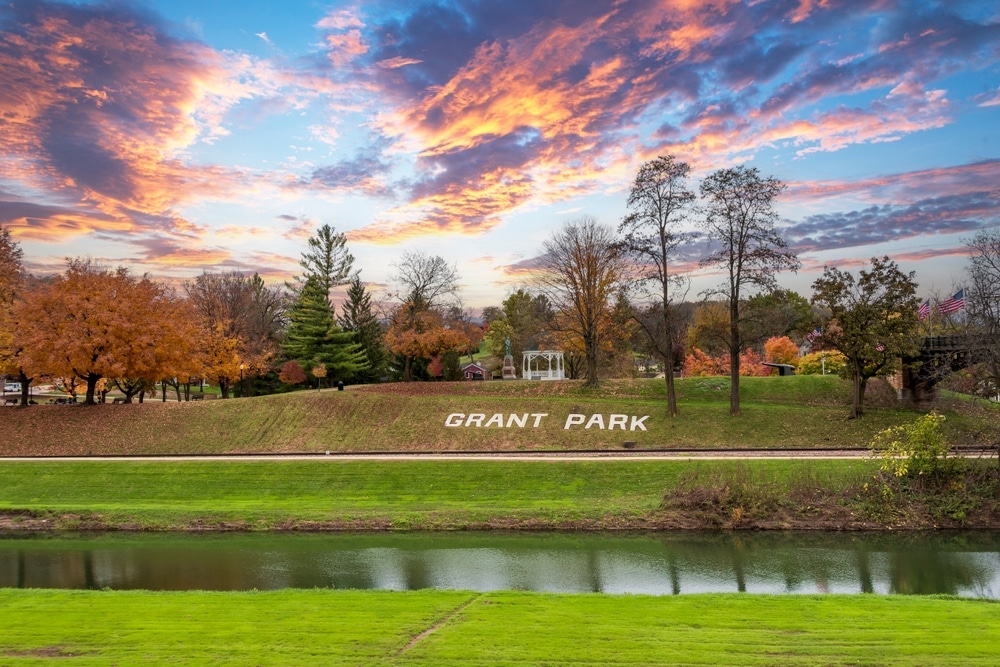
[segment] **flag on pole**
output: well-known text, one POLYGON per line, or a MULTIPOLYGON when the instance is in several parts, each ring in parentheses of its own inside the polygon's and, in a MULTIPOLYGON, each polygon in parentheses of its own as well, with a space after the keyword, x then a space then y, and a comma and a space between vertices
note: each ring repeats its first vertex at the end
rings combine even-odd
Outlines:
POLYGON ((938 304, 938 309, 940 313, 945 314, 957 311, 964 307, 964 289, 960 289, 954 296, 938 304))
POLYGON ((806 337, 807 341, 811 344, 815 341, 815 339, 822 335, 822 331, 821 327, 816 327, 813 331, 807 334, 806 337))
POLYGON ((931 310, 929 298, 919 306, 918 311, 918 316, 921 321, 925 320, 930 314, 931 310))

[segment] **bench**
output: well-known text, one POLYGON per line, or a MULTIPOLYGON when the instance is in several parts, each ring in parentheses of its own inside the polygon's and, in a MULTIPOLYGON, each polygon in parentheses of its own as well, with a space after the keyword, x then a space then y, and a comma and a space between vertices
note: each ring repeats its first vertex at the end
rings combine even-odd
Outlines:
POLYGON ((4 405, 16 405, 20 400, 20 396, 4 396, 3 401, 4 405))
POLYGON ((127 400, 123 397, 116 397, 114 398, 113 399, 112 404, 125 404, 127 400))

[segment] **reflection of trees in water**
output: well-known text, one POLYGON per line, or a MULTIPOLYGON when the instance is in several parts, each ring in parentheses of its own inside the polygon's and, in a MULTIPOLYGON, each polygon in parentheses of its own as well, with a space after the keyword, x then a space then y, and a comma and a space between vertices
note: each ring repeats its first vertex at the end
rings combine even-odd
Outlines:
POLYGON ((996 597, 1000 591, 991 590, 1000 578, 1000 538, 995 534, 891 536, 869 534, 735 533, 720 532, 628 536, 504 537, 439 536, 408 540, 387 536, 383 542, 366 536, 363 543, 328 538, 311 540, 196 538, 192 541, 143 539, 110 543, 96 539, 54 540, 35 549, 27 542, 0 544, 0 586, 67 588, 121 588, 229 590, 295 588, 427 588, 452 586, 586 591, 633 590, 678 594, 700 590, 774 591, 853 590, 872 594, 876 589, 899 593, 948 593, 996 597))
POLYGON ((893 552, 889 559, 890 592, 901 594, 957 594, 960 589, 972 589, 978 586, 986 586, 990 576, 988 569, 975 563, 963 554, 925 550, 911 550, 893 552))

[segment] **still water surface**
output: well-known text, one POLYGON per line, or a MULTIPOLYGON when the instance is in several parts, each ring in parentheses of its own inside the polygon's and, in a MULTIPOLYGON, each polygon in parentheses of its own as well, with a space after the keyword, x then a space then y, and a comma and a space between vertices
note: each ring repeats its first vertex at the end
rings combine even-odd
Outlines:
POLYGON ((105 535, 15 536, 0 539, 0 587, 180 590, 266 590, 287 588, 528 590, 533 591, 627 593, 662 595, 711 592, 808 593, 945 594, 1000 599, 1000 533, 919 534, 785 533, 688 533, 628 534, 510 534, 478 533, 247 535, 105 535))

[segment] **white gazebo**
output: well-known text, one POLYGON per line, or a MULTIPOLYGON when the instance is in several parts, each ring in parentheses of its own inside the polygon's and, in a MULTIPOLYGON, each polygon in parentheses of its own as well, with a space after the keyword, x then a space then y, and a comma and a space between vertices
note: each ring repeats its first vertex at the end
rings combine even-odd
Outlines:
POLYGON ((541 351, 523 351, 522 379, 529 380, 561 380, 565 379, 563 352, 541 351))

